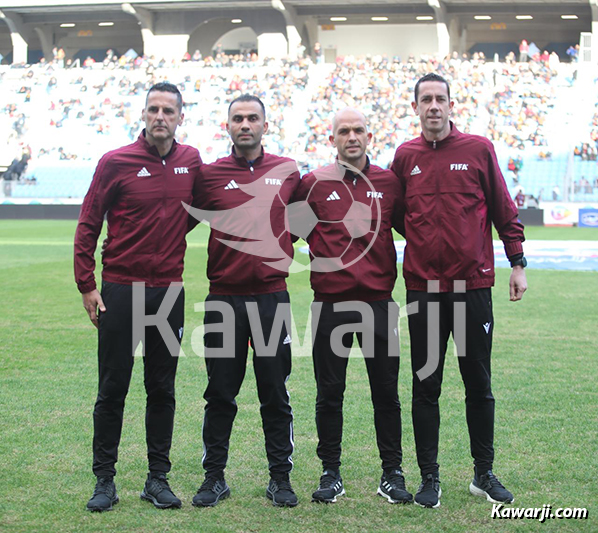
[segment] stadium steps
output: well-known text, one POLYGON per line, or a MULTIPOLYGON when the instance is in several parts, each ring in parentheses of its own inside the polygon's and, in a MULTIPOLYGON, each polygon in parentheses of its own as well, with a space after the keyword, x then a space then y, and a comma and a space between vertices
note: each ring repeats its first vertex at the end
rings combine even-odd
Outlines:
POLYGON ((74 163, 70 160, 46 165, 40 164, 28 169, 23 177, 26 179, 35 177, 36 182, 19 182, 13 183, 12 192, 12 198, 83 198, 88 190, 94 171, 94 165, 89 163, 84 165, 74 163))
POLYGON ((309 67, 308 80, 304 91, 299 91, 293 97, 293 105, 288 107, 285 111, 285 125, 288 144, 292 145, 294 141, 299 140, 300 134, 305 132, 305 119, 308 115, 308 110, 314 96, 318 89, 323 86, 327 85, 326 79, 335 68, 336 64, 322 64, 320 65, 312 65, 309 67))
POLYGON ((557 86, 553 111, 548 115, 545 127, 545 134, 549 146, 554 147, 568 153, 572 152, 576 145, 589 141, 588 135, 590 130, 589 125, 594 114, 598 92, 587 90, 588 85, 579 80, 568 86, 557 86), (570 104, 575 101, 575 105, 570 104))

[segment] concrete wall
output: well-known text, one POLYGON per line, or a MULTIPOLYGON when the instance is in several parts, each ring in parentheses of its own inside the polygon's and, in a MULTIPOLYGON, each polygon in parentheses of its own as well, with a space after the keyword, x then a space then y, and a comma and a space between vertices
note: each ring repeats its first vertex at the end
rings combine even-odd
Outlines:
POLYGON ((3 22, 0 22, 0 52, 3 56, 7 56, 12 53, 13 47, 9 29, 7 25, 3 22))
POLYGON ((66 58, 71 58, 80 50, 98 49, 103 50, 112 49, 122 55, 132 47, 138 54, 143 54, 143 43, 140 28, 135 21, 128 23, 119 23, 117 27, 100 28, 93 25, 78 24, 77 28, 58 36, 56 46, 61 47, 65 50, 66 58))
MULTIPOLYGON (((467 21, 466 25, 467 33, 467 50, 476 43, 495 43, 514 42, 517 46, 517 56, 519 42, 524 38, 530 43, 534 42, 541 49, 545 48, 549 43, 576 43, 580 31, 589 31, 589 21, 580 20, 564 21, 559 29, 552 28, 547 32, 548 18, 545 24, 537 23, 542 20, 542 16, 537 16, 532 12, 535 17, 535 21, 516 21, 513 16, 506 17, 494 16, 492 21, 467 21)), ((568 11, 563 7, 563 13, 568 11)))
POLYGON ((323 30, 320 26, 318 30, 318 39, 324 50, 336 47, 337 56, 374 54, 385 54, 389 56, 398 56, 405 61, 409 55, 435 54, 438 47, 438 41, 435 24, 415 24, 393 25, 386 24, 382 25, 337 25, 334 30, 323 30))
POLYGON ((77 220, 81 209, 81 205, 0 205, 0 219, 38 219, 61 220, 77 220))
POLYGON ((246 27, 240 27, 231 31, 230 31, 224 35, 218 40, 222 45, 222 50, 234 50, 251 48, 252 49, 257 49, 257 45, 258 41, 257 36, 253 29, 246 27))

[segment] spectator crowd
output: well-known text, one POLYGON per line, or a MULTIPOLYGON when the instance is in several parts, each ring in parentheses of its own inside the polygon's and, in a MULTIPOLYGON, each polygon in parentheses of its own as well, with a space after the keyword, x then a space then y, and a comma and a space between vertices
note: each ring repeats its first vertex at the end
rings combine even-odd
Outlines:
MULTIPOLYGON (((226 126, 227 104, 242 93, 255 94, 263 100, 268 110, 269 131, 265 141, 266 150, 296 158, 304 172, 326 163, 333 157, 334 150, 328 140, 331 118, 339 108, 348 105, 361 109, 367 116, 374 136, 369 153, 376 164, 387 167, 398 145, 418 134, 418 122, 411 108, 415 81, 428 72, 437 72, 449 80, 455 105, 453 119, 461 131, 488 136, 500 148, 521 153, 529 148, 541 146, 544 154, 549 154, 544 129, 547 117, 552 109, 557 85, 570 83, 570 70, 563 74, 558 62, 542 56, 518 63, 512 53, 502 62, 488 62, 482 53, 460 56, 455 53, 443 59, 427 57, 401 59, 382 56, 340 57, 335 64, 314 63, 309 57, 293 60, 263 59, 252 53, 229 55, 219 52, 204 59, 198 50, 181 61, 168 63, 136 54, 117 56, 109 49, 102 63, 88 58, 78 67, 56 52, 55 60, 21 68, 0 67, 0 132, 0 142, 9 147, 8 163, 26 153, 34 166, 61 160, 89 161, 92 166, 106 150, 133 141, 142 127, 137 111, 143 107, 142 99, 150 86, 160 81, 170 81, 178 86, 185 98, 185 120, 178 132, 178 140, 197 147, 208 162, 228 154, 230 147, 226 126)), ((598 135, 598 113, 594 116, 591 134, 592 145, 580 146, 580 157, 595 158, 598 135)), ((516 179, 522 163, 520 156, 513 156, 517 169, 504 168, 505 175, 511 169, 516 179)))

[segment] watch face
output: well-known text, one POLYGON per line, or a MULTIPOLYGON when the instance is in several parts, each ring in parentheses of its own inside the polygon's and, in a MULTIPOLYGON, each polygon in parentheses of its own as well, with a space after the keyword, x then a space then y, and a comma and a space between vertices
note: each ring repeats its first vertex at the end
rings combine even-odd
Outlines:
POLYGON ((521 266, 525 268, 526 266, 527 268, 527 260, 524 256, 521 261, 521 266))

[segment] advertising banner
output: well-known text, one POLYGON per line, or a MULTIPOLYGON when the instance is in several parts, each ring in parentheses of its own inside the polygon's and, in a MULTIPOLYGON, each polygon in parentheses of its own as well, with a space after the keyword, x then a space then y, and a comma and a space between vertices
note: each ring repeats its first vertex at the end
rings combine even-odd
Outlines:
POLYGON ((579 209, 579 227, 591 227, 598 228, 598 209, 590 208, 579 209))
POLYGON ((574 202, 542 202, 541 207, 544 212, 544 225, 551 226, 571 226, 579 224, 580 209, 598 209, 598 204, 595 205, 586 203, 574 202))

